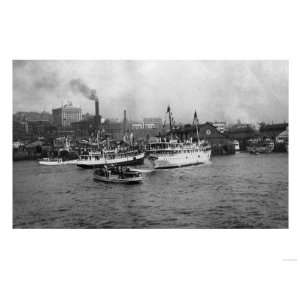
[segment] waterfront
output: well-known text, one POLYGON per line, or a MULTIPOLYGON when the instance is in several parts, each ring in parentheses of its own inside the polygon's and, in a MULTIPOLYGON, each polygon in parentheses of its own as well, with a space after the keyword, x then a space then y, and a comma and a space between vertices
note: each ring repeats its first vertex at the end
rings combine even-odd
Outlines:
POLYGON ((55 167, 41 166, 33 161, 13 162, 13 228, 20 228, 288 228, 288 153, 275 153, 263 155, 251 155, 247 153, 239 153, 231 156, 213 157, 212 162, 206 165, 167 170, 158 170, 146 176, 143 184, 132 186, 107 184, 93 181, 92 170, 83 170, 72 165, 55 167))

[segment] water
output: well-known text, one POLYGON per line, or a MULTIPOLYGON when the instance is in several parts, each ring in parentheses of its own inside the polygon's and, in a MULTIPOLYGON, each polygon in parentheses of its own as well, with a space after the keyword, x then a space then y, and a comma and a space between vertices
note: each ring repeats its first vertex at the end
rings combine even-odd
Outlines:
POLYGON ((163 170, 158 170, 150 174, 144 174, 145 180, 143 184, 137 185, 123 185, 102 183, 93 181, 92 170, 84 170, 74 166, 40 166, 35 162, 29 161, 13 163, 13 228, 288 228, 288 156, 285 152, 281 154, 251 155, 244 152, 230 156, 213 157, 211 164, 177 169, 163 170))

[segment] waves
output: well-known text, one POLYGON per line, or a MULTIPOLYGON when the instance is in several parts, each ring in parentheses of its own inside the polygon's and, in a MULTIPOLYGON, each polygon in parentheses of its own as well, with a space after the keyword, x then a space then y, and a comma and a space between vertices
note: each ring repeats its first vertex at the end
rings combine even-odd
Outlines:
POLYGON ((288 228, 288 156, 284 154, 275 154, 256 156, 242 154, 228 157, 215 157, 211 164, 168 170, 159 170, 145 175, 145 180, 143 184, 135 186, 111 185, 93 181, 92 171, 88 170, 83 171, 73 166, 63 166, 59 168, 44 168, 32 162, 14 162, 13 219, 13 228, 288 228))

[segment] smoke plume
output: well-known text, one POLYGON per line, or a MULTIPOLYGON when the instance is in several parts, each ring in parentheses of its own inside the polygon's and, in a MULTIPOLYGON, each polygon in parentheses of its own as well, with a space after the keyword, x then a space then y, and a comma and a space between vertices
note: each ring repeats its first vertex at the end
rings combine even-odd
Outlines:
POLYGON ((282 122, 288 119, 288 100, 289 94, 288 61, 270 61, 266 60, 256 61, 194 61, 190 60, 134 61, 117 60, 71 61, 47 61, 30 60, 26 61, 13 61, 13 111, 50 111, 69 101, 82 108, 83 113, 94 113, 96 107, 90 102, 85 99, 97 100, 97 95, 93 89, 101 92, 101 111, 104 118, 123 118, 123 110, 127 109, 128 119, 140 121, 145 117, 160 117, 165 120, 165 113, 169 103, 176 122, 192 123, 193 113, 197 110, 199 122, 223 120, 229 122, 235 122, 239 119, 243 122, 282 122))
POLYGON ((89 88, 81 79, 73 79, 70 81, 70 85, 73 92, 76 93, 78 92, 82 94, 82 95, 90 100, 98 101, 96 90, 94 89, 89 88))

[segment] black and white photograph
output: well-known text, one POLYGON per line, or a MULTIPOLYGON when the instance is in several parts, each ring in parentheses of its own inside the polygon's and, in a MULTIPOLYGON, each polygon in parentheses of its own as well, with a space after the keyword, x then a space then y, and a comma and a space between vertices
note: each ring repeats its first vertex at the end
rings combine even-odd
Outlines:
POLYGON ((186 228, 201 229, 266 229, 289 228, 288 174, 289 140, 289 62, 285 60, 14 60, 12 64, 13 74, 13 228, 87 228, 149 228, 172 229, 186 228))
POLYGON ((0 299, 11 300, 142 300, 245 300, 299 300, 300 206, 298 171, 300 167, 299 144, 300 75, 299 6, 298 1, 238 0, 151 0, 84 0, 67 1, 63 0, 3 0, 0 4, 1 49, 0 54, 1 134, 0 266, 0 299))

